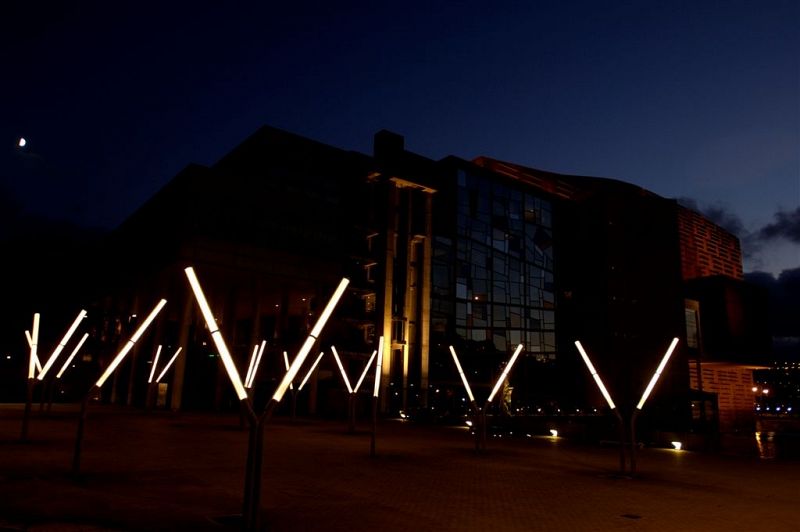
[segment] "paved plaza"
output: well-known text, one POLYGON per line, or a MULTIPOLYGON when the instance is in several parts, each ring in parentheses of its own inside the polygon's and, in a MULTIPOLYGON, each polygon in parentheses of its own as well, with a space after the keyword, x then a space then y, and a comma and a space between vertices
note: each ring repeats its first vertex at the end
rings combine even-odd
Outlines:
MULTIPOLYGON (((794 531, 800 528, 800 501, 796 484, 800 476, 800 461, 644 448, 638 455, 639 474, 633 479, 617 475, 618 455, 614 447, 580 444, 559 437, 490 438, 486 454, 475 454, 472 437, 462 428, 419 426, 386 419, 379 424, 376 457, 370 457, 370 435, 365 420, 350 434, 345 421, 299 419, 294 422, 278 417, 266 427, 261 519, 264 530, 378 531, 555 530, 717 531, 748 530, 794 531)), ((78 414, 77 407, 56 405, 49 415, 41 414, 35 404, 27 444, 19 441, 22 412, 20 405, 3 405, 0 410, 0 531, 191 530, 234 530, 238 525, 242 502, 247 436, 238 415, 153 412, 92 405, 86 426, 80 477, 70 475, 78 414)))

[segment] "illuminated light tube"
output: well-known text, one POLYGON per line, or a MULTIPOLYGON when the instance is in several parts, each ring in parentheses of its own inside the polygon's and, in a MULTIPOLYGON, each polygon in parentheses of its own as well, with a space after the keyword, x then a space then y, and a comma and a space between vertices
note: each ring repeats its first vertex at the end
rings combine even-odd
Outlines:
MULTIPOLYGON (((290 366, 288 358, 288 355, 286 351, 283 351, 283 356, 285 368, 288 373, 288 369, 289 371, 290 366)), ((291 381, 290 380, 289 386, 289 390, 293 390, 293 385, 291 381)))
POLYGON ((301 391, 303 387, 306 383, 317 366, 324 354, 324 352, 320 352, 317 358, 304 378, 298 388, 298 391, 301 391))
POLYGON ((60 342, 56 347, 39 373, 37 379, 41 381, 52 366, 80 324, 80 323, 86 316, 86 311, 82 309, 60 342))
POLYGON ((59 371, 56 376, 57 379, 60 379, 63 374, 66 370, 72 361, 87 339, 90 333, 84 333, 83 337, 82 337, 77 346, 76 346, 59 371))
POLYGON ((162 349, 162 345, 160 343, 157 348, 157 350, 153 360, 150 374, 148 379, 148 383, 152 383, 153 378, 155 373, 155 369, 156 369, 160 353, 162 349))
POLYGON ((252 387, 256 377, 259 366, 260 368, 260 363, 266 344, 266 340, 262 340, 258 352, 250 379, 250 387, 252 387))
POLYGON ((95 385, 100 388, 121 362, 127 354, 146 330, 167 302, 162 298, 143 322, 133 335, 120 350, 118 354, 98 380, 95 385))
POLYGON ((374 350, 364 369, 361 375, 354 388, 354 393, 357 393, 366 375, 368 370, 376 356, 378 350, 374 350))
POLYGON ((349 279, 343 278, 316 323, 291 365, 289 369, 273 395, 275 401, 280 402, 288 386, 294 379, 299 370, 317 339, 323 328, 345 291, 349 283, 349 279))
POLYGON ((353 390, 350 383, 346 373, 344 369, 336 348, 333 345, 331 348, 335 359, 347 388, 349 393, 353 394, 353 390))
POLYGON ((208 328, 222 360, 226 371, 240 401, 247 398, 247 392, 242 382, 236 367, 222 336, 194 271, 192 267, 188 267, 184 270, 208 328))
POLYGON ((28 378, 31 379, 35 378, 35 374, 37 366, 40 368, 37 353, 40 319, 40 313, 34 313, 33 320, 32 333, 30 336, 30 355, 28 373, 28 378))
POLYGON ((384 339, 382 335, 379 339, 378 352, 376 363, 375 380, 374 382, 373 397, 377 398, 379 395, 380 384, 381 372, 383 357, 384 339))
POLYGON ((591 362, 580 341, 574 341, 575 344, 582 358, 590 372, 603 396, 613 411, 616 407, 609 393, 605 387, 597 371, 591 362))
POLYGON ((249 389, 251 386, 251 377, 254 365, 258 352, 258 344, 254 346, 252 354, 249 363, 247 372, 244 383, 245 387, 249 389))
POLYGON ((499 390, 502 384, 506 378, 510 371, 513 365, 521 352, 523 348, 523 344, 519 344, 516 349, 505 368, 501 375, 498 379, 487 401, 487 402, 491 403, 494 397, 499 390))
POLYGON ((475 400, 463 370, 461 366, 455 351, 452 345, 449 348, 458 371, 464 385, 469 398, 471 403, 475 401, 475 400))
POLYGON ((643 406, 653 389, 658 379, 663 371, 679 340, 676 336, 672 341, 668 349, 655 372, 636 407, 638 410, 642 410, 643 406))
MULTIPOLYGON (((26 339, 28 344, 29 348, 32 347, 32 343, 33 343, 31 335, 29 331, 25 330, 26 339)), ((38 355, 34 360, 34 362, 36 366, 36 372, 40 372, 42 368, 38 355)))
POLYGON ((174 362, 182 350, 182 347, 179 347, 173 356, 168 362, 157 378, 156 381, 158 384, 161 380, 174 362))
MULTIPOLYGON (((27 341, 29 348, 32 346, 32 340, 30 332, 27 330, 25 330, 25 333, 27 341)), ((41 364, 37 356, 34 360, 36 371, 40 372, 42 368, 41 364)))

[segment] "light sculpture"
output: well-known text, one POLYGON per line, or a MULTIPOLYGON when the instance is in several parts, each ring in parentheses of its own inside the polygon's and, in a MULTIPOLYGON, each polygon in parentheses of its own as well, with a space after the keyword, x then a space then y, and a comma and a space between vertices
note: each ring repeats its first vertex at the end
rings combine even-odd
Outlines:
POLYGON ((298 387, 298 391, 301 391, 304 386, 319 363, 325 352, 320 352, 318 356, 315 361, 298 387))
POLYGON ((157 383, 161 381, 161 380, 174 362, 182 350, 182 347, 179 347, 172 357, 165 366, 159 375, 156 380, 157 383))
POLYGON ((156 351, 154 358, 152 362, 152 365, 148 380, 148 383, 152 383, 161 350, 163 345, 159 344, 156 351))
POLYGON ((590 360, 580 341, 575 341, 576 346, 591 375, 595 381, 598 387, 610 408, 614 410, 616 406, 601 379, 597 371, 590 360))
POLYGON ((368 370, 376 356, 378 350, 374 350, 364 369, 358 381, 353 389, 353 393, 357 393, 366 375, 368 370))
POLYGON ((55 377, 59 380, 63 374, 69 366, 72 361, 87 339, 88 339, 89 333, 84 333, 84 334, 79 342, 65 362, 55 377))
POLYGON ((192 267, 188 267, 184 270, 190 285, 210 333, 221 358, 226 371, 239 399, 243 400, 247 398, 247 393, 228 349, 218 327, 196 275, 192 267))
POLYGON ((66 345, 73 334, 87 314, 85 310, 81 310, 76 318, 60 342, 56 347, 39 373, 37 377, 38 380, 42 381, 49 370, 66 345))
POLYGON ((649 396, 662 373, 679 340, 676 336, 672 341, 668 349, 652 377, 636 407, 638 410, 642 410, 645 402, 649 396))
POLYGON ((130 350, 134 347, 136 343, 144 333, 158 314, 167 303, 166 299, 161 299, 150 313, 118 353, 96 383, 96 387, 100 388, 122 361, 130 350))
POLYGON ((348 391, 349 395, 353 393, 353 390, 346 373, 344 369, 340 358, 338 352, 334 346, 331 347, 336 362, 348 391))

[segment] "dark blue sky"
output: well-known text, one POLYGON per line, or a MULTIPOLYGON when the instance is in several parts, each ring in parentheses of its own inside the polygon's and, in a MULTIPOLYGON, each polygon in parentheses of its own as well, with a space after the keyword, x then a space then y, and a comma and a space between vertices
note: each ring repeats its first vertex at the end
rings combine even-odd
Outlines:
POLYGON ((24 210, 102 228, 114 227, 189 162, 212 163, 265 123, 347 149, 370 152, 373 132, 385 128, 405 135, 407 148, 430 157, 486 155, 556 172, 606 176, 633 182, 667 197, 685 198, 740 234, 747 253, 746 270, 779 271, 800 265, 800 1, 442 2, 290 2, 33 2, 5 2, 0 23, 2 74, 0 129, 0 185, 24 210), (29 140, 25 149, 15 146, 19 136, 29 140))

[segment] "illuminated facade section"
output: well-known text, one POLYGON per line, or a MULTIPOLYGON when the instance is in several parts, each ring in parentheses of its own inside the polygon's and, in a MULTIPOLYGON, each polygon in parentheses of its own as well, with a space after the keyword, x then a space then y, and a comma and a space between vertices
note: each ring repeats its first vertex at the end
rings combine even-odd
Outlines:
POLYGON ((678 227, 680 242, 681 268, 683 280, 720 275, 739 280, 743 280, 742 257, 740 243, 738 238, 699 214, 687 208, 678 206, 678 227))

